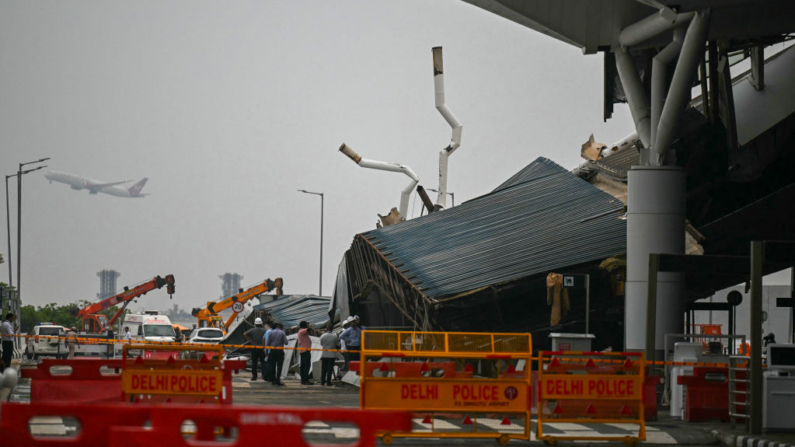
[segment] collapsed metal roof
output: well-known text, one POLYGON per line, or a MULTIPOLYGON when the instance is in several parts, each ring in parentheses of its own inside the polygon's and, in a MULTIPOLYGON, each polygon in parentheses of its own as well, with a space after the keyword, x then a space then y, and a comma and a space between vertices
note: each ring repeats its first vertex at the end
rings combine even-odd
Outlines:
POLYGON ((451 298, 477 289, 608 257, 626 252, 626 223, 619 217, 624 205, 620 201, 596 188, 548 159, 540 157, 492 192, 453 208, 395 225, 357 235, 354 246, 361 240, 376 249, 399 275, 431 302, 451 298))
POLYGON ((639 154, 637 150, 633 148, 627 148, 606 158, 600 159, 590 162, 588 166, 594 169, 600 174, 605 176, 610 179, 626 183, 628 176, 628 172, 632 166, 639 165, 639 154))
POLYGON ((258 305, 254 307, 254 311, 263 311, 270 315, 276 321, 283 324, 286 330, 297 325, 302 321, 306 321, 311 325, 317 328, 325 326, 329 321, 329 309, 331 298, 312 295, 282 295, 276 300, 258 305))

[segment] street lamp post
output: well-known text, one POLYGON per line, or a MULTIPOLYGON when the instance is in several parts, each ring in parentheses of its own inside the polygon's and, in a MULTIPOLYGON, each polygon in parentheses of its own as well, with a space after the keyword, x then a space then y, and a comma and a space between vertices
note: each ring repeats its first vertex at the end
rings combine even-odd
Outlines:
MULTIPOLYGON (((451 204, 453 205, 450 207, 455 207, 454 194, 453 192, 446 192, 446 194, 450 195, 452 200, 451 204)), ((427 191, 437 192, 438 193, 439 191, 435 189, 426 188, 427 191)))
POLYGON ((9 273, 9 287, 13 287, 12 257, 11 250, 11 239, 10 235, 11 231, 10 226, 10 206, 9 201, 8 180, 13 177, 15 177, 19 174, 15 174, 11 175, 5 175, 5 182, 7 217, 7 258, 9 273))
POLYGON ((319 291, 319 296, 322 296, 322 278, 323 256, 323 231, 324 209, 324 193, 312 192, 305 190, 300 189, 297 191, 308 194, 316 195, 320 196, 321 200, 321 210, 320 233, 320 268, 319 291))
MULTIPOLYGON (((6 205, 7 211, 7 255, 9 274, 9 287, 13 287, 13 278, 12 261, 13 257, 12 254, 11 239, 10 216, 10 206, 8 182, 10 178, 18 177, 20 174, 19 172, 15 174, 5 176, 6 205)), ((22 175, 43 168, 47 166, 42 166, 34 169, 23 171, 22 175)))
MULTIPOLYGON (((18 313, 21 313, 21 219, 22 213, 21 209, 22 195, 22 175, 47 167, 43 166, 24 171, 22 170, 23 166, 31 164, 40 163, 50 159, 49 157, 33 161, 19 164, 19 168, 17 173, 18 189, 18 207, 17 211, 18 215, 18 220, 17 261, 17 293, 18 313)), ((19 338, 17 338, 17 345, 19 348, 19 338)), ((16 317, 21 320, 21 315, 16 317)))

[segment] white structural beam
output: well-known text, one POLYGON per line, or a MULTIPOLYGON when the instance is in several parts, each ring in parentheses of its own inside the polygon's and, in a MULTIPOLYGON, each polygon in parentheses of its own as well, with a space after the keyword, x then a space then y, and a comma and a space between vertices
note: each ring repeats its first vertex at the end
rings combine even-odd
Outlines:
POLYGON ((402 173, 408 176, 412 180, 407 187, 402 190, 399 208, 402 220, 406 219, 410 195, 419 182, 419 178, 413 170, 406 165, 395 163, 372 160, 363 158, 347 145, 343 143, 338 150, 347 156, 361 167, 366 168, 402 173))
POLYGON ((644 89, 634 61, 631 55, 624 51, 618 51, 615 53, 616 59, 616 64, 618 71, 635 125, 638 134, 644 148, 648 149, 651 145, 650 132, 650 115, 648 99, 644 89))
POLYGON ((698 65, 704 53, 710 12, 706 10, 697 13, 688 27, 684 40, 665 103, 662 110, 653 146, 652 163, 660 165, 664 158, 670 144, 674 137, 677 122, 691 96, 691 87, 696 75, 698 65))
POLYGON ((673 41, 669 44, 653 58, 652 66, 651 91, 651 141, 655 141, 659 123, 668 90, 668 68, 679 56, 681 49, 684 31, 682 28, 677 28, 673 41))
POLYGON ((622 29, 619 35, 619 42, 622 47, 631 47, 637 45, 662 33, 672 29, 692 19, 695 13, 678 14, 668 8, 662 8, 653 14, 637 22, 622 29))
POLYGON ((434 47, 432 50, 433 55, 435 106, 440 113, 452 129, 452 136, 449 145, 440 151, 439 156, 439 181, 436 205, 436 209, 442 209, 446 207, 448 167, 448 157, 461 145, 462 126, 461 124, 446 104, 444 82, 443 57, 442 47, 434 47))

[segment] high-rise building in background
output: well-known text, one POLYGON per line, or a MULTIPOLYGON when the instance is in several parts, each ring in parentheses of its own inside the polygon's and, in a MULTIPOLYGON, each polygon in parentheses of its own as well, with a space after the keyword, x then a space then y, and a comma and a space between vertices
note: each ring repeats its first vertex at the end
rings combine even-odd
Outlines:
POLYGON ((100 278, 100 291, 97 295, 97 298, 101 300, 114 295, 117 289, 117 279, 121 274, 115 270, 105 269, 96 273, 100 278))
POLYGON ((226 273, 218 277, 222 280, 222 294, 220 298, 223 299, 236 294, 239 292, 241 281, 244 277, 242 275, 235 273, 226 273))

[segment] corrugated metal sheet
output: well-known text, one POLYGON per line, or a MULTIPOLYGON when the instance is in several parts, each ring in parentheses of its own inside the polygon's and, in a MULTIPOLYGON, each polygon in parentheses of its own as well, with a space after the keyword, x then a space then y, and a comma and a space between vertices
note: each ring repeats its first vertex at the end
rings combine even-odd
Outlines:
POLYGON ((628 171, 633 166, 639 165, 640 159, 639 152, 635 149, 630 147, 608 157, 591 162, 588 166, 596 170, 601 174, 618 181, 626 182, 628 177, 628 171))
POLYGON ((286 330, 297 325, 303 320, 318 328, 326 325, 329 320, 329 309, 331 298, 312 295, 282 295, 277 300, 255 306, 253 311, 264 311, 271 315, 275 320, 283 324, 286 330))
POLYGON ((459 206, 402 223, 367 232, 362 235, 427 297, 435 299, 450 297, 473 290, 608 257, 626 252, 626 223, 618 217, 624 204, 546 158, 539 158, 491 193, 466 202, 459 206))
POLYGON ((527 181, 537 180, 545 176, 556 174, 558 170, 550 169, 549 164, 557 165, 545 158, 540 158, 530 164, 515 174, 496 188, 495 188, 493 192, 497 192, 527 181), (548 163, 540 162, 542 159, 548 163))

